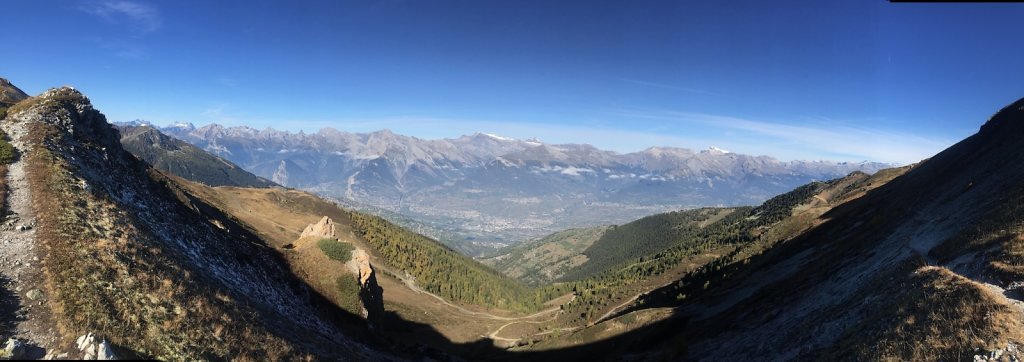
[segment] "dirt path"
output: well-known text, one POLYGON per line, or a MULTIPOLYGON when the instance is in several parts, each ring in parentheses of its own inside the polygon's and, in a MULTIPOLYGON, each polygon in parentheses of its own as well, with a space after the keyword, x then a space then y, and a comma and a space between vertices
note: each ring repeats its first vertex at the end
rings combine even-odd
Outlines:
MULTIPOLYGON (((533 321, 528 321, 524 320, 508 322, 489 334, 488 338, 493 339, 514 340, 512 339, 499 337, 497 335, 505 328, 513 324, 521 323, 530 324, 538 324, 547 323, 554 320, 558 317, 557 313, 550 318, 545 320, 533 321)), ((514 339, 516 341, 519 339, 514 339)))
MULTIPOLYGON (((523 338, 507 338, 498 336, 499 333, 505 328, 513 324, 521 323, 530 324, 541 324, 554 321, 558 316, 558 312, 548 319, 536 321, 528 321, 524 320, 508 322, 486 336, 488 338, 494 340, 499 340, 509 342, 517 342, 523 338)), ((569 327, 565 328, 561 328, 533 334, 533 336, 543 335, 555 332, 556 331, 563 331, 579 329, 583 327, 569 327)))
POLYGON ((673 280, 669 282, 653 288, 645 288, 645 291, 639 293, 634 296, 633 297, 614 307, 606 313, 601 316, 591 324, 596 324, 602 322, 621 310, 623 308, 633 303, 640 297, 651 292, 668 286, 677 282, 673 280))
MULTIPOLYGON (((606 320, 615 314, 636 301, 640 297, 644 295, 676 283, 678 278, 674 277, 669 279, 669 281, 651 288, 644 288, 642 291, 611 309, 593 322, 591 324, 597 324, 606 320)), ((708 254, 716 258, 720 256, 717 254, 708 254)), ((680 278, 683 275, 679 275, 680 278)))
MULTIPOLYGON (((60 342, 59 335, 51 321, 49 306, 46 302, 47 297, 44 292, 44 277, 41 271, 39 258, 36 252, 35 219, 31 204, 32 197, 30 192, 26 175, 24 158, 18 157, 16 161, 9 166, 6 181, 8 190, 6 203, 5 216, 0 224, 0 340, 4 341, 8 338, 16 338, 28 345, 26 358, 42 358, 52 349, 56 350, 60 342)), ((26 149, 26 145, 20 141, 26 130, 22 123, 14 123, 8 118, 0 126, 10 137, 20 157, 26 149)))
MULTIPOLYGON (((494 341, 500 341, 514 343, 523 338, 509 338, 497 336, 499 333, 508 326, 519 323, 540 324, 547 323, 555 320, 558 316, 561 309, 561 305, 554 306, 550 308, 525 316, 517 317, 510 317, 494 315, 489 313, 469 310, 456 304, 451 303, 442 297, 418 287, 411 278, 397 277, 408 288, 414 292, 432 297, 444 305, 467 315, 508 322, 482 337, 490 339, 494 341), (552 314, 550 318, 542 320, 531 320, 548 314, 552 314)), ((558 330, 574 330, 581 327, 574 327, 572 328, 562 328, 558 330)), ((551 333, 554 331, 548 331, 535 334, 540 335, 551 333)), ((392 270, 388 270, 391 275, 400 276, 392 270)), ((571 299, 564 304, 571 303, 575 298, 575 294, 571 299)))
MULTIPOLYGON (((508 321, 517 321, 535 318, 547 314, 561 310, 560 306, 555 306, 527 316, 517 317, 510 317, 500 316, 484 312, 472 311, 460 306, 451 303, 442 297, 418 287, 415 282, 408 278, 398 277, 403 283, 407 287, 414 292, 430 296, 447 306, 457 310, 464 314, 482 317, 495 320, 508 321)), ((401 275, 390 271, 392 275, 401 275)))
MULTIPOLYGON (((641 296, 651 291, 646 291, 637 294, 631 298, 618 305, 614 307, 606 313, 593 322, 594 325, 603 321, 618 311, 622 308, 632 303, 636 300, 641 296)), ((657 288, 651 290, 657 290, 657 288)))

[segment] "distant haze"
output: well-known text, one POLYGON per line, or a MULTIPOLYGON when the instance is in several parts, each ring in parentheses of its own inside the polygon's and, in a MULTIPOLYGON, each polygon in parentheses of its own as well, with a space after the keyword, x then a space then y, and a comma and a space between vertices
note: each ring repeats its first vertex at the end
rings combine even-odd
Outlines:
POLYGON ((604 150, 588 144, 553 144, 532 139, 524 140, 482 133, 447 139, 426 140, 386 131, 352 133, 326 128, 314 133, 295 133, 266 129, 209 125, 197 128, 187 123, 161 128, 165 132, 233 162, 255 174, 286 186, 306 189, 362 209, 410 218, 406 225, 436 237, 461 250, 471 254, 568 228, 620 223, 659 212, 705 206, 755 205, 770 197, 814 180, 827 180, 858 171, 872 172, 890 165, 868 162, 798 161, 783 162, 767 156, 744 155, 721 148, 710 148, 700 151, 669 147, 650 147, 642 151, 625 154, 604 150))

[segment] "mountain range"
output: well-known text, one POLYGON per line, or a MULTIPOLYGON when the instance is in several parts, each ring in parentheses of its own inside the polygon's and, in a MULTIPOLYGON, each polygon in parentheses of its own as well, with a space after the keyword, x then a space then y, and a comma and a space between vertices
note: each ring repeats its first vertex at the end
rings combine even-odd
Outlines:
POLYGON ((451 139, 427 140, 396 134, 387 130, 370 133, 350 133, 327 128, 311 134, 213 124, 197 128, 187 122, 158 129, 230 161, 255 174, 282 185, 312 191, 364 210, 396 213, 418 222, 403 224, 440 239, 463 252, 473 254, 569 228, 622 223, 650 214, 685 208, 755 204, 807 182, 834 178, 856 171, 873 172, 891 165, 873 162, 779 161, 767 156, 749 156, 712 148, 697 152, 684 148, 654 147, 638 152, 621 154, 585 144, 548 144, 535 139, 521 140, 481 133, 451 139))
POLYGON ((128 151, 157 168, 190 180, 213 186, 269 187, 277 185, 271 181, 255 176, 229 161, 206 152, 188 143, 166 135, 151 127, 139 126, 119 125, 118 129, 120 133, 122 146, 128 151))
POLYGON ((0 261, 0 336, 8 337, 0 358, 126 357, 177 360, 217 359, 498 360, 943 360, 1020 361, 1024 342, 1024 259, 1022 137, 1024 133, 1024 98, 1000 110, 973 135, 919 164, 811 182, 773 196, 756 206, 692 209, 648 216, 622 225, 562 231, 504 251, 484 261, 507 274, 491 269, 437 242, 379 217, 348 210, 308 192, 257 182, 261 179, 196 147, 162 138, 151 128, 111 127, 80 91, 61 87, 27 99, 13 99, 0 125, 16 155, 0 164, 5 210, 0 261))
POLYGON ((0 228, 0 337, 6 339, 0 358, 150 358, 170 360, 257 359, 350 360, 532 360, 602 359, 625 360, 1021 360, 1024 340, 1024 166, 1024 98, 1000 110, 974 135, 917 164, 805 183, 754 206, 692 208, 648 216, 621 225, 561 231, 485 259, 507 276, 433 240, 380 217, 345 208, 308 192, 263 184, 233 185, 236 180, 260 180, 231 163, 155 135, 140 138, 111 125, 83 94, 66 86, 12 103, 0 123, 5 144, 18 156, 2 160, 4 221, 0 228), (217 186, 204 180, 208 175, 238 175, 217 186))

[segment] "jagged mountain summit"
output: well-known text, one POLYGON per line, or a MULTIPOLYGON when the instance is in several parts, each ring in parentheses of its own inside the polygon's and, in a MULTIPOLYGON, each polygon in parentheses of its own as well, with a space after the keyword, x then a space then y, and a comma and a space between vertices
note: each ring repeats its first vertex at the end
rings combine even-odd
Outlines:
POLYGON ((653 213, 700 206, 755 204, 806 182, 837 177, 856 171, 874 172, 889 165, 871 162, 779 161, 770 157, 742 155, 714 148, 698 152, 680 148, 658 147, 623 155, 584 144, 549 144, 534 140, 520 140, 482 133, 451 139, 427 140, 396 134, 387 130, 364 134, 344 132, 328 128, 309 134, 243 127, 226 127, 214 124, 196 128, 189 125, 160 128, 164 132, 233 162, 250 171, 285 186, 307 189, 332 198, 351 201, 354 206, 366 206, 402 214, 440 230, 455 231, 443 240, 465 252, 475 252, 482 244, 515 242, 567 228, 625 222, 653 213))
POLYGON ((5 108, 10 106, 29 97, 27 94, 17 87, 13 85, 10 81, 4 78, 0 78, 0 107, 5 108))
POLYGON ((152 126, 144 123, 122 123, 116 124, 121 136, 121 144, 125 149, 159 169, 191 180, 213 186, 271 187, 277 184, 265 179, 255 176, 229 161, 206 152, 188 143, 163 134, 152 126))

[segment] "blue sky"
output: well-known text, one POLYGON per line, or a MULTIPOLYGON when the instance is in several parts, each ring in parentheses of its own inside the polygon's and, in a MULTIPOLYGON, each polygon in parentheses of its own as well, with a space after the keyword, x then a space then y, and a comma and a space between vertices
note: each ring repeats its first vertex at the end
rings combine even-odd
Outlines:
POLYGON ((920 160, 971 134, 996 110, 1024 95, 1024 6, 1017 4, 892 4, 880 1, 526 1, 67 1, 6 1, 0 74, 32 95, 59 84, 81 88, 113 122, 141 118, 160 124, 182 121, 312 131, 327 126, 358 133, 385 128, 423 138, 453 137, 478 131, 551 142, 583 142, 626 153, 657 145, 699 149, 713 145, 737 152, 769 155, 782 159, 872 160, 903 163, 920 160))

